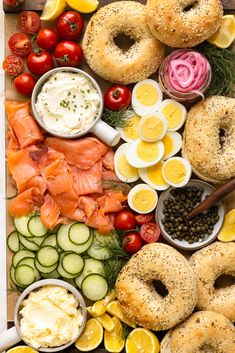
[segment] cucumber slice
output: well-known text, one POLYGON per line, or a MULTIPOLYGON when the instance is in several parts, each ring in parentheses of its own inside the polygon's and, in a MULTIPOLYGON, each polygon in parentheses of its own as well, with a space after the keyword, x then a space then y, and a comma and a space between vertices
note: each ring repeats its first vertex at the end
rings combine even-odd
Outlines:
POLYGON ((35 266, 35 263, 34 258, 28 258, 30 257, 22 259, 18 264, 17 267, 23 265, 27 265, 31 267, 33 270, 34 268, 35 274, 35 281, 38 281, 41 277, 40 273, 35 266))
POLYGON ((16 280, 15 277, 15 269, 13 265, 11 265, 10 270, 10 278, 13 284, 17 285, 18 286, 19 285, 16 280))
POLYGON ((58 263, 59 259, 59 255, 57 251, 54 247, 50 246, 44 246, 39 249, 36 256, 38 261, 42 266, 46 267, 50 267, 58 263))
POLYGON ((71 226, 69 229, 69 240, 73 243, 77 245, 80 245, 86 243, 89 239, 91 235, 91 231, 89 227, 82 223, 76 223, 72 225, 71 226))
POLYGON ((15 227, 18 232, 19 233, 26 237, 33 237, 33 235, 29 232, 28 227, 28 222, 32 216, 31 214, 27 216, 17 217, 16 216, 13 220, 15 227))
POLYGON ((91 235, 86 243, 79 245, 75 244, 69 240, 69 231, 70 227, 76 222, 72 222, 72 223, 65 225, 61 225, 58 231, 57 236, 57 243, 60 248, 64 251, 71 251, 80 254, 88 250, 91 245, 93 241, 93 231, 91 231, 91 235))
POLYGON ((12 263, 15 268, 16 268, 17 265, 23 258, 28 257, 34 258, 35 256, 35 255, 32 251, 28 250, 26 250, 22 249, 15 253, 12 259, 12 263))
POLYGON ((68 255, 66 254, 71 254, 71 252, 65 252, 60 255, 60 259, 59 264, 57 270, 60 276, 67 279, 72 279, 76 277, 78 275, 76 274, 71 274, 64 270, 63 266, 62 268, 62 263, 64 256, 68 255))
POLYGON ((114 237, 113 235, 103 235, 96 231, 94 231, 94 240, 91 246, 87 251, 90 257, 100 260, 104 260, 109 258, 111 257, 110 254, 109 250, 106 248, 105 249, 105 245, 111 241, 113 241, 114 237))
POLYGON ((52 271, 54 272, 48 273, 41 273, 42 277, 46 279, 58 279, 60 276, 58 272, 57 271, 57 270, 52 271))
POLYGON ((70 284, 75 287, 76 287, 76 285, 74 279, 63 278, 64 281, 70 284))
POLYGON ((36 276, 35 278, 35 273, 34 269, 27 265, 20 265, 22 266, 17 266, 15 270, 15 277, 16 281, 20 286, 25 287, 26 287, 35 282, 36 276))
POLYGON ((34 215, 33 217, 32 215, 28 222, 27 227, 28 225, 28 230, 32 235, 33 236, 38 237, 45 236, 47 233, 47 229, 43 224, 39 215, 34 215))
POLYGON ((108 291, 108 286, 107 282, 105 278, 98 274, 92 274, 88 276, 82 281, 82 291, 85 296, 90 300, 93 301, 97 301, 102 299, 107 295, 108 291))
POLYGON ((34 243, 40 247, 41 245, 42 247, 42 244, 45 238, 43 237, 32 237, 34 238, 30 238, 30 241, 34 242, 34 243))
MULTIPOLYGON (((45 239, 43 241, 41 245, 43 246, 47 246, 48 245, 53 247, 57 247, 57 245, 56 234, 51 234, 47 235, 45 239)), ((41 239, 40 237, 39 239, 41 239)))
POLYGON ((27 249, 33 251, 37 251, 39 248, 39 246, 34 243, 35 242, 30 241, 26 238, 20 234, 19 235, 19 239, 21 244, 27 249))
POLYGON ((20 250, 20 247, 19 236, 17 232, 18 231, 14 231, 12 232, 8 235, 7 242, 8 247, 12 252, 16 252, 20 250))
POLYGON ((98 260, 91 258, 87 258, 86 260, 85 258, 85 263, 84 268, 82 272, 79 276, 75 278, 75 282, 77 286, 77 287, 81 288, 82 282, 84 279, 86 277, 91 274, 98 274, 102 271, 103 267, 102 266, 102 262, 98 260))
POLYGON ((58 265, 57 262, 55 265, 48 267, 48 266, 46 267, 41 265, 35 257, 35 266, 38 271, 43 275, 45 274, 49 274, 56 270, 58 265))
POLYGON ((79 254, 75 253, 69 253, 64 255, 62 260, 61 263, 62 266, 64 270, 68 273, 72 275, 77 275, 82 272, 82 271, 84 267, 84 261, 82 257, 79 254))

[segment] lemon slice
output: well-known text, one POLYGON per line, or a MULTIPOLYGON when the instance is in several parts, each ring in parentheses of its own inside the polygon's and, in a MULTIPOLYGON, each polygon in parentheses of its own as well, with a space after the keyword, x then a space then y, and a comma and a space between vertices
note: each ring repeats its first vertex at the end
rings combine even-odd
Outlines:
POLYGON ((221 230, 220 231, 218 237, 219 240, 225 242, 234 241, 235 239, 235 209, 233 209, 226 215, 224 223, 221 230))
POLYGON ((52 21, 59 17, 64 10, 64 9, 66 5, 65 0, 47 0, 41 18, 41 20, 46 21, 52 21))
POLYGON ((36 353, 39 352, 30 347, 26 346, 18 346, 13 348, 12 348, 7 351, 6 353, 36 353))
POLYGON ((99 321, 97 319, 93 318, 89 320, 88 320, 85 326, 85 328, 82 334, 78 340, 75 343, 76 348, 80 351, 90 351, 98 347, 101 343, 103 339, 103 328, 99 321))
POLYGON ((68 5, 75 10, 82 13, 90 13, 95 11, 99 5, 99 1, 97 0, 67 0, 67 5, 68 5))
POLYGON ((211 37, 208 40, 208 42, 220 48, 227 48, 231 45, 235 38, 235 16, 230 14, 231 15, 227 15, 223 16, 221 25, 217 32, 211 37))
POLYGON ((106 308, 109 313, 117 318, 129 326, 135 328, 136 326, 136 324, 125 315, 121 308, 121 307, 120 303, 116 300, 109 303, 106 308))
POLYGON ((106 330, 105 329, 104 336, 104 344, 106 351, 114 353, 117 352, 117 353, 122 351, 124 347, 125 343, 125 341, 123 337, 123 331, 121 322, 115 316, 112 320, 114 325, 113 331, 109 332, 106 330))
POLYGON ((142 328, 137 328, 132 331, 129 335, 127 339, 125 347, 126 349, 126 353, 140 353, 138 352, 145 353, 158 353, 160 348, 158 339, 157 338, 152 332, 146 329, 142 328))

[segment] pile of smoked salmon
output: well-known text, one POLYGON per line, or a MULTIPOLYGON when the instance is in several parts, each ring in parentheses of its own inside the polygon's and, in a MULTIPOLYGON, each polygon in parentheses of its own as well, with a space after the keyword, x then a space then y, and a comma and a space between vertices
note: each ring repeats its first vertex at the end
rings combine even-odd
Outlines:
POLYGON ((8 119, 9 133, 9 139, 7 151, 8 167, 16 186, 18 194, 9 204, 10 214, 15 217, 25 216, 35 210, 40 211, 42 221, 47 228, 52 229, 58 224, 65 223, 70 219, 85 223, 89 226, 96 228, 101 232, 107 232, 113 230, 113 213, 120 211, 127 198, 122 192, 109 189, 103 181, 108 180, 117 180, 114 170, 114 152, 95 137, 87 137, 75 140, 70 140, 48 137, 42 132, 30 113, 30 102, 6 101, 6 111, 8 119))

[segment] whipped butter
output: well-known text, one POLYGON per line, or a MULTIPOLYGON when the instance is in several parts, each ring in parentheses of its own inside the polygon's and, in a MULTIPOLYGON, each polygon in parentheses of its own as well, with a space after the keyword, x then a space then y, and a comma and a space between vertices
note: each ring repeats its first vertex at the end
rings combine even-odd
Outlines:
POLYGON ((31 292, 28 297, 22 303, 22 307, 20 313, 22 317, 20 324, 21 335, 28 344, 35 348, 46 347, 57 347, 67 343, 77 336, 79 328, 83 321, 83 316, 77 298, 72 294, 68 292, 65 288, 58 286, 47 285, 36 291, 31 292))

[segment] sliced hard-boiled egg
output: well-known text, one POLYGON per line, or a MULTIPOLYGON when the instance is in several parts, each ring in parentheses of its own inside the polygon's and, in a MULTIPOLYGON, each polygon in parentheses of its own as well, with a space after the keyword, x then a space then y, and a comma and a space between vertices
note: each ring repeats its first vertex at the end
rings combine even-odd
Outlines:
POLYGON ((170 132, 170 131, 166 133, 162 140, 162 141, 164 145, 164 152, 163 159, 165 160, 171 157, 172 157, 179 152, 182 146, 182 137, 180 133, 176 132, 170 132))
POLYGON ((132 188, 128 195, 128 204, 131 209, 139 213, 145 214, 150 212, 153 211, 157 204, 158 200, 158 196, 156 191, 150 186, 146 184, 138 184, 132 188))
POLYGON ((135 168, 128 163, 126 155, 129 145, 128 143, 123 143, 116 151, 114 157, 114 165, 116 174, 119 179, 124 182, 130 182, 130 183, 135 181, 139 179, 138 169, 135 168))
POLYGON ((150 114, 149 114, 142 117, 138 126, 138 130, 141 138, 146 141, 151 142, 155 141, 160 140, 163 138, 166 133, 168 125, 167 119, 165 117, 162 113, 158 112, 150 114))
POLYGON ((162 174, 165 181, 167 183, 175 187, 181 187, 186 185, 191 177, 192 171, 189 161, 181 157, 175 157, 168 159, 164 164, 162 170, 162 174))
POLYGON ((137 83, 134 87, 133 91, 132 92, 132 106, 134 110, 137 114, 142 116, 142 115, 154 112, 157 110, 157 107, 162 100, 163 95, 160 87, 158 83, 155 81, 151 79, 147 79, 137 83))
POLYGON ((164 114, 168 122, 168 130, 170 131, 174 131, 178 130, 182 127, 185 122, 187 113, 186 109, 183 105, 178 102, 171 99, 167 99, 160 103, 158 110, 159 111, 164 114))
POLYGON ((153 166, 146 168, 139 169, 139 174, 141 179, 146 183, 151 186, 155 189, 160 191, 168 189, 170 185, 166 183, 162 175, 162 171, 163 163, 164 162, 160 161, 158 163, 153 166))
POLYGON ((141 117, 134 112, 130 112, 128 120, 128 126, 127 126, 123 128, 117 128, 121 135, 121 138, 125 141, 130 143, 139 138, 140 138, 140 136, 138 130, 138 126, 141 119, 141 117))
POLYGON ((130 144, 129 145, 126 156, 129 164, 136 168, 143 168, 151 166, 155 164, 161 160, 163 156, 164 152, 164 146, 162 142, 161 141, 151 142, 147 142, 140 139, 139 139, 130 144))

